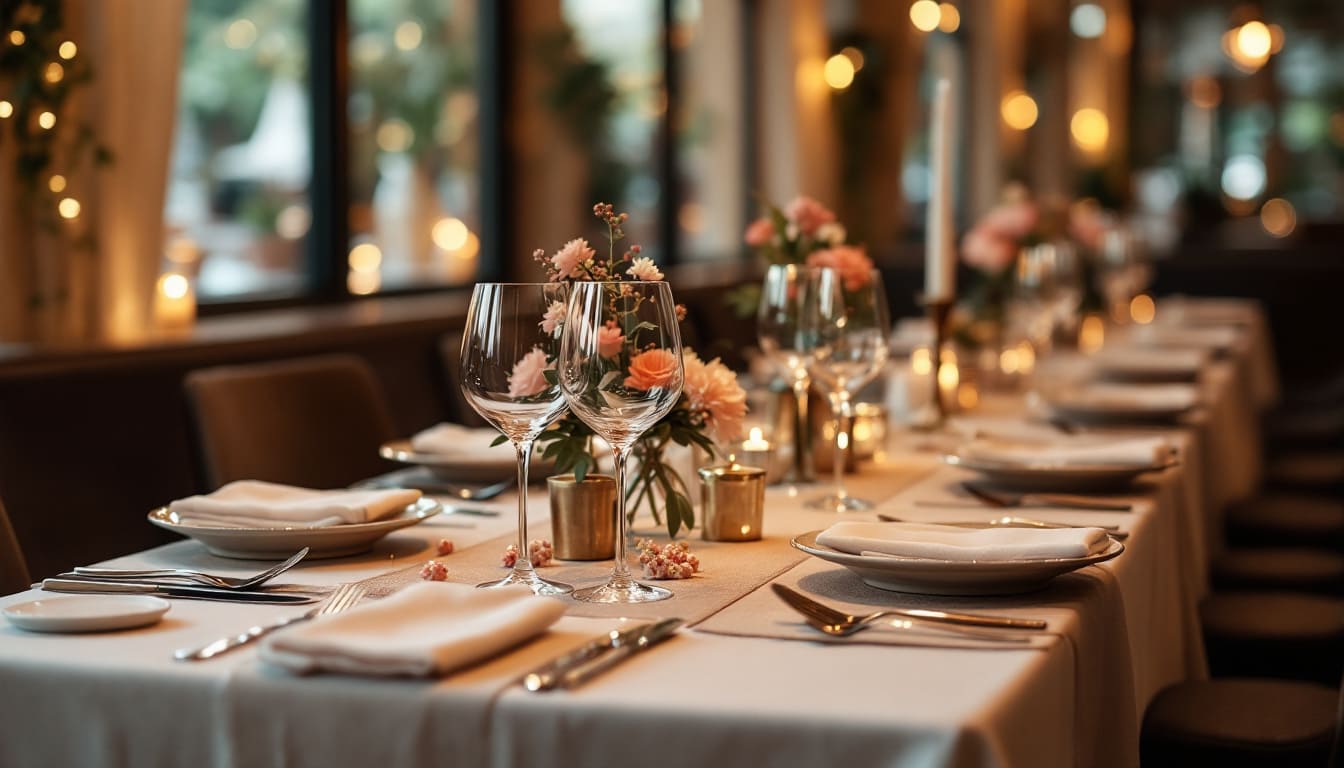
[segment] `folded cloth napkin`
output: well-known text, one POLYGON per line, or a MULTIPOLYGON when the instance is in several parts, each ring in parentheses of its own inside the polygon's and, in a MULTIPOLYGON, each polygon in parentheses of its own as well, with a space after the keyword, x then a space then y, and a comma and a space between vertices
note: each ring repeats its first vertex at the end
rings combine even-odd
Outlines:
POLYGON ((1164 463, 1174 454, 1174 446, 1166 439, 1160 436, 1109 439, 1090 435, 1076 439, 1060 439, 1048 444, 982 440, 973 441, 961 447, 958 453, 963 457, 1019 465, 1100 465, 1153 466, 1164 463))
POLYGON ((536 596, 524 585, 494 589, 478 589, 469 585, 441 582, 417 582, 383 599, 365 602, 345 612, 321 617, 267 637, 260 647, 261 659, 299 674, 326 671, 350 674, 420 676, 443 674, 482 661, 542 633, 565 613, 565 604, 557 599, 536 596))
POLYGON ((510 462, 515 460, 515 454, 511 443, 506 442, 492 448, 491 443, 501 435, 494 428, 472 428, 450 423, 441 423, 411 436, 411 447, 416 452, 449 456, 499 457, 503 461, 510 462))
POLYGON ((1030 529, 1005 527, 978 529, 923 523, 896 523, 840 522, 832 525, 816 537, 818 543, 850 554, 870 554, 961 561, 984 560, 1028 560, 1084 557, 1104 550, 1109 544, 1107 532, 1099 528, 1030 529))
POLYGON ((1104 348, 1095 358, 1100 369, 1117 372, 1134 373, 1152 372, 1157 373, 1196 373, 1206 364, 1208 355, 1205 349, 1194 349, 1121 346, 1104 348))
POLYGON ((359 490, 316 490, 259 481, 242 480, 230 483, 209 494, 194 496, 171 502, 168 509, 184 523, 231 527, 266 528, 318 527, 375 521, 402 510, 419 499, 422 492, 411 489, 359 490))
POLYGON ((1082 389, 1052 395, 1052 402, 1072 406, 1085 406, 1124 409, 1141 409, 1184 410, 1192 407, 1198 403, 1198 391, 1194 385, 1186 384, 1132 384, 1094 384, 1082 389))
POLYGON ((1156 347, 1191 348, 1221 351, 1230 349, 1237 345, 1243 334, 1242 330, 1234 327, 1218 326, 1191 327, 1157 324, 1136 327, 1132 338, 1138 343, 1156 347))

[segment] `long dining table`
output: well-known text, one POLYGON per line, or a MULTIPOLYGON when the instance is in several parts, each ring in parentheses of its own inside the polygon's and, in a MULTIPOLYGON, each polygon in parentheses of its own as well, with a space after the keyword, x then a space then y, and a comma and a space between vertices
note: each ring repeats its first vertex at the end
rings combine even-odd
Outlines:
MULTIPOLYGON (((1127 535, 1120 556, 1058 577, 1043 589, 1015 596, 939 597, 876 590, 843 567, 810 556, 790 545, 797 535, 829 527, 838 517, 803 506, 825 486, 772 486, 767 490, 764 536, 752 542, 689 541, 703 568, 691 579, 662 582, 676 593, 671 600, 636 606, 600 606, 569 601, 566 615, 537 639, 439 679, 291 674, 262 662, 253 646, 204 662, 176 662, 173 651, 300 612, 304 608, 175 599, 163 622, 137 629, 89 634, 36 634, 0 623, 0 766, 37 766, 630 765, 1137 766, 1143 708, 1163 686, 1207 675, 1197 613, 1226 505, 1255 491, 1260 471, 1258 415, 1276 396, 1263 313, 1252 303, 1187 301, 1159 306, 1190 313, 1203 309, 1242 330, 1239 343, 1199 371, 1200 407, 1176 423, 1132 430, 1166 436, 1177 446, 1181 461, 1104 497, 1131 503, 1129 510, 1029 509, 1030 517, 1063 523, 1116 526, 1127 535), (875 629, 845 638, 829 638, 804 624, 768 587, 780 583, 855 614, 885 607, 926 607, 1043 619, 1048 627, 1025 643, 978 642, 927 632, 875 629), (675 637, 575 689, 534 693, 519 684, 524 672, 632 620, 670 616, 687 620, 675 637)), ((967 433, 1000 429, 1023 434, 1047 429, 1019 392, 984 396, 977 411, 955 417, 943 432, 901 432, 846 480, 851 493, 874 501, 876 509, 843 517, 876 521, 875 513, 931 522, 994 516, 995 510, 973 505, 958 488, 975 474, 941 460, 967 433)), ((364 580, 373 600, 413 581, 441 537, 453 540, 457 551, 443 558, 451 581, 475 583, 501 574, 500 553, 513 538, 512 500, 505 497, 482 505, 502 512, 498 517, 443 514, 386 536, 366 555, 303 562, 282 580, 321 588, 364 580)), ((216 557, 189 539, 108 561, 116 567, 185 567, 240 575, 260 569, 257 563, 216 557)), ((557 562, 544 575, 581 586, 601 582, 611 562, 557 562)), ((545 490, 532 491, 533 536, 548 535, 545 490)), ((37 589, 0 598, 0 608, 53 595, 37 589)), ((658 535, 652 523, 640 520, 639 535, 658 535)))

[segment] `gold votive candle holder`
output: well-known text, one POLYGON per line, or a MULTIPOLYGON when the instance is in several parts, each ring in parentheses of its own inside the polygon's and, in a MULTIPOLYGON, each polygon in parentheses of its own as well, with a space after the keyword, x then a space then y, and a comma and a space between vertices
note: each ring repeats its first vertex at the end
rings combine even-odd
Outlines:
POLYGON ((582 482, 576 481, 573 473, 547 477, 554 557, 565 560, 605 560, 614 558, 615 546, 616 485, 615 478, 607 475, 588 474, 582 482))
POLYGON ((850 433, 855 458, 860 460, 873 458, 877 452, 884 449, 888 431, 888 410, 880 404, 859 402, 853 404, 853 416, 850 433))
POLYGON ((701 484, 702 516, 701 534, 703 539, 711 541, 748 541, 761 539, 766 481, 765 469, 733 463, 724 465, 703 467, 698 470, 701 484))

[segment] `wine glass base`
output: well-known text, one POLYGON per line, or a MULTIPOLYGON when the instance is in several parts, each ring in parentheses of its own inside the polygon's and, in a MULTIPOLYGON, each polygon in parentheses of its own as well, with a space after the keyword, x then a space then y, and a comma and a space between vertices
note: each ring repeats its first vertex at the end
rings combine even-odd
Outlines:
POLYGON ((633 581, 618 582, 614 580, 603 585, 574 591, 571 595, 576 601, 598 603, 635 603, 652 602, 667 599, 674 595, 671 591, 663 588, 643 584, 633 581))
POLYGON ((495 581, 484 582, 477 584, 477 588, 494 588, 507 587, 522 584, 528 586, 534 594, 546 596, 557 596, 571 594, 574 590, 574 586, 567 584, 543 579, 534 572, 527 572, 511 571, 509 575, 502 579, 495 581))
POLYGON ((808 500, 803 505, 809 508, 839 513, 870 510, 875 506, 872 502, 851 496, 841 496, 834 493, 823 497, 808 500))

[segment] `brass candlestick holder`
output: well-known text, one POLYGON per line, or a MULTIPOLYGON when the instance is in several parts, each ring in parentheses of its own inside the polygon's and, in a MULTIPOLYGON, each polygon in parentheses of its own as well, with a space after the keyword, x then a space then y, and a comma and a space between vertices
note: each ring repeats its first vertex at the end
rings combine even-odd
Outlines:
POLYGON ((940 376, 943 359, 942 351, 947 339, 948 323, 954 303, 951 298, 931 300, 921 298, 920 303, 924 306, 928 317, 933 326, 934 334, 933 344, 930 350, 931 382, 932 389, 929 404, 917 415, 912 427, 925 431, 935 431, 945 426, 950 410, 941 390, 940 376))

